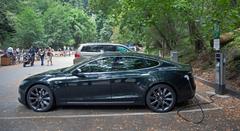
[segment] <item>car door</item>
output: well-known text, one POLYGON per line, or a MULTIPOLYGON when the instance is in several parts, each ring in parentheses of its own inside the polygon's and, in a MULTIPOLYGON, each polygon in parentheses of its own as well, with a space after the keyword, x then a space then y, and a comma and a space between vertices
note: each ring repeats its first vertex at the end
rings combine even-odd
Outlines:
POLYGON ((80 67, 77 68, 81 70, 81 72, 77 75, 73 75, 70 77, 68 77, 68 82, 69 100, 72 102, 82 103, 87 102, 110 102, 111 100, 110 76, 108 72, 111 70, 111 59, 109 58, 104 58, 96 60, 95 60, 84 65, 80 67))
POLYGON ((144 59, 131 57, 116 57, 113 64, 112 69, 112 74, 111 72, 112 80, 111 84, 112 94, 112 101, 123 102, 134 102, 143 100, 144 98, 145 91, 144 84, 141 84, 148 78, 149 74, 149 70, 144 70, 146 66, 144 59), (143 70, 139 70, 139 69, 143 69, 143 70))

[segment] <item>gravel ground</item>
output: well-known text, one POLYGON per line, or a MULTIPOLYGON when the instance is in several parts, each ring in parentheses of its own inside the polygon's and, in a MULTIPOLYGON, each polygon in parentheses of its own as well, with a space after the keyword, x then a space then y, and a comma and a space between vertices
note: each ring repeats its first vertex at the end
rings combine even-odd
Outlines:
MULTIPOLYGON (((217 106, 222 107, 224 112, 224 117, 225 115, 227 120, 228 119, 240 120, 240 99, 236 98, 227 94, 223 96, 219 95, 213 96, 212 98, 217 106)), ((206 98, 207 98, 211 95, 214 94, 215 90, 211 87, 207 86, 202 83, 198 81, 196 81, 197 87, 197 92, 206 98)))
MULTIPOLYGON (((211 69, 203 70, 199 68, 194 68, 193 70, 195 75, 202 78, 206 80, 214 83, 215 81, 215 70, 210 68, 211 69)), ((227 80, 227 78, 225 81, 228 86, 232 88, 232 89, 237 91, 240 92, 240 80, 236 79, 227 80)))

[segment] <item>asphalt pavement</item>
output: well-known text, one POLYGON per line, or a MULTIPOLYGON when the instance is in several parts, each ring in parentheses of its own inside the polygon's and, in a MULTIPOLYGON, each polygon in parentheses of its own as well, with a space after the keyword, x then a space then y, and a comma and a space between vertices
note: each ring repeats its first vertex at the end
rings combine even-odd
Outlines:
MULTIPOLYGON (((240 118, 236 117, 231 118, 225 115, 224 107, 214 103, 203 105, 203 109, 205 114, 205 118, 201 124, 195 124, 185 121, 176 114, 177 110, 192 103, 191 101, 177 105, 177 106, 173 111, 166 113, 156 113, 152 112, 143 106, 71 106, 57 107, 52 111, 44 113, 36 113, 22 105, 17 101, 18 93, 18 87, 23 78, 49 70, 70 66, 73 62, 73 57, 53 57, 53 66, 41 66, 39 62, 36 62, 34 66, 25 68, 21 65, 5 66, 0 67, 0 131, 25 131, 30 130, 34 131, 57 130, 75 131, 116 130, 169 130, 184 130, 182 131, 191 130, 240 130, 239 124, 240 122, 240 118)), ((197 106, 192 108, 185 109, 180 113, 192 121, 197 121, 201 119, 201 111, 197 106)), ((209 101, 209 100, 203 93, 199 91, 196 96, 202 104, 209 101)))

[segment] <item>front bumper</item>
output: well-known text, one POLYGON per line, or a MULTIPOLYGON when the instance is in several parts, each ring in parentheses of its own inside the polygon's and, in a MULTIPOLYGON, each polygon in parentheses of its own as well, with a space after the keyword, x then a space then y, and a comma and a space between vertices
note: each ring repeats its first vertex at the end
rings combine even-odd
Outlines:
POLYGON ((21 87, 19 87, 18 91, 19 97, 18 95, 18 100, 21 104, 26 105, 27 105, 26 100, 26 99, 25 95, 24 90, 23 91, 21 87))
POLYGON ((25 104, 20 97, 18 97, 18 101, 22 104, 25 105, 25 104))

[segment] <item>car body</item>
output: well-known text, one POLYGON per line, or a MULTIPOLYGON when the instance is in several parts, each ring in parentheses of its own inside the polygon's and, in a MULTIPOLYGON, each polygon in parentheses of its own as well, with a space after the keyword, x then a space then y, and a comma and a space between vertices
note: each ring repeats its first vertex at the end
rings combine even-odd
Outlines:
POLYGON ((86 44, 81 44, 80 46, 77 50, 75 54, 75 57, 73 61, 74 64, 78 63, 83 60, 87 58, 92 57, 92 56, 100 54, 104 52, 128 52, 133 51, 126 46, 121 44, 105 43, 84 43, 86 44))
POLYGON ((170 111, 176 103, 186 101, 194 97, 196 87, 191 72, 191 66, 176 63, 153 56, 131 52, 127 53, 118 53, 105 53, 92 57, 70 67, 49 71, 29 77, 22 81, 21 85, 19 87, 19 101, 23 104, 30 107, 35 111, 48 111, 55 105, 93 105, 97 104, 104 105, 112 105, 110 104, 119 105, 147 105, 152 110, 158 112, 163 112, 170 111), (36 102, 41 103, 44 99, 49 100, 37 106, 33 107, 36 102), (51 106, 43 109, 37 109, 45 104, 51 106), (161 110, 150 105, 155 102, 154 106, 158 106, 160 108, 160 104, 162 104, 161 110), (165 109, 163 106, 168 106, 165 109))

